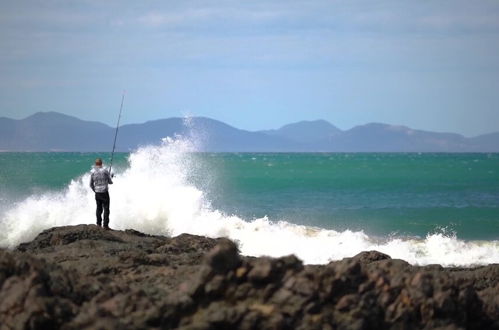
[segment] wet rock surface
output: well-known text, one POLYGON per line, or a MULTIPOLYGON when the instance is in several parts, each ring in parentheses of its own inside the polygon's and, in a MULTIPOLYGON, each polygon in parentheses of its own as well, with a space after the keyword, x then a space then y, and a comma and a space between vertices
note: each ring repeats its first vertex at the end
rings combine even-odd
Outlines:
POLYGON ((274 329, 499 329, 499 265, 490 265, 471 269, 461 268, 444 268, 438 265, 417 267, 375 251, 370 251, 326 265, 305 265, 293 255, 280 258, 254 258, 241 256, 236 245, 228 239, 214 239, 184 234, 173 238, 147 235, 134 231, 106 231, 90 224, 48 229, 31 242, 20 245, 15 251, 0 250, 0 329, 274 329))

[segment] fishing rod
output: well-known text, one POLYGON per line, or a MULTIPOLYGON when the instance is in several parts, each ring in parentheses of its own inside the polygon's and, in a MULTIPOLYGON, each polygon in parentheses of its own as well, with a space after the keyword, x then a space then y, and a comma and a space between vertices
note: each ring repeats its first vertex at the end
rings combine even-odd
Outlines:
POLYGON ((115 133, 112 151, 111 157, 109 170, 109 174, 111 174, 111 172, 113 161, 116 144, 117 137, 119 128, 119 125, 121 117, 124 100, 125 95, 125 91, 124 90, 122 97, 119 114, 115 131, 115 133))

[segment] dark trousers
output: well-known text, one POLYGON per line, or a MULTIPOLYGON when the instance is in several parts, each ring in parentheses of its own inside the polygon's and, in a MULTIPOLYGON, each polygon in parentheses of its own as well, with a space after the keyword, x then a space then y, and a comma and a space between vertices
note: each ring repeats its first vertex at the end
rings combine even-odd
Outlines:
POLYGON ((97 224, 97 225, 101 226, 102 222, 102 212, 104 212, 104 226, 107 227, 109 223, 110 205, 110 199, 109 194, 108 192, 105 192, 101 193, 95 193, 95 197, 97 206, 96 210, 97 224))

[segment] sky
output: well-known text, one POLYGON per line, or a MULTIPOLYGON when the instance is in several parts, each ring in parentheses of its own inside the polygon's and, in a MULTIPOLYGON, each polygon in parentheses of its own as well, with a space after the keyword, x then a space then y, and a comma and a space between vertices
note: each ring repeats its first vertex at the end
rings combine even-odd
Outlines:
POLYGON ((325 119, 343 130, 372 121, 442 132, 454 132, 469 136, 499 131, 499 1, 440 0, 424 1, 378 0, 226 1, 45 0, 31 1, 0 1, 0 116, 20 119, 40 111, 56 111, 87 120, 95 120, 114 126, 119 108, 122 91, 126 90, 122 123, 137 123, 163 118, 185 116, 206 116, 246 130, 270 129, 301 120, 325 119))

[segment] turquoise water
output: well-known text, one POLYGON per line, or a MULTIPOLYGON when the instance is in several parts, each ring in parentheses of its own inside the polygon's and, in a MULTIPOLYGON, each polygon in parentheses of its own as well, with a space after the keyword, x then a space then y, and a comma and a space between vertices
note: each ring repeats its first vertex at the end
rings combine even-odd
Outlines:
MULTIPOLYGON (((42 153, 6 153, 0 153, 0 198, 7 200, 19 200, 34 194, 39 194, 48 191, 55 191, 63 189, 74 179, 90 171, 94 161, 98 157, 102 157, 106 163, 106 159, 105 155, 95 153, 58 153, 54 152, 42 153)), ((113 161, 115 166, 123 168, 127 163, 128 154, 117 153, 113 161)))
MULTIPOLYGON (((248 220, 266 217, 273 221, 283 220, 292 223, 342 231, 348 229, 379 237, 395 236, 424 238, 429 233, 441 232, 454 233, 458 238, 466 240, 499 240, 499 154, 437 154, 343 153, 321 154, 297 153, 224 153, 220 154, 196 153, 191 155, 187 180, 202 191, 213 209, 248 220)), ((72 180, 88 173, 95 158, 102 157, 106 160, 106 155, 87 153, 0 153, 0 211, 6 211, 16 203, 21 203, 26 197, 54 193, 66 189, 72 180)), ((115 157, 117 176, 116 180, 120 180, 120 175, 128 166, 127 159, 129 155, 122 153, 115 157)), ((154 193, 142 190, 141 194, 154 193)))

